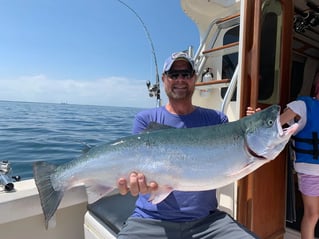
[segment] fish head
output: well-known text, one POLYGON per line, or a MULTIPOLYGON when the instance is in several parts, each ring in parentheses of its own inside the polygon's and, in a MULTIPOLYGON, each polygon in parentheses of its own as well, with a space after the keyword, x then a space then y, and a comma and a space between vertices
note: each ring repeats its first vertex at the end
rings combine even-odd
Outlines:
POLYGON ((273 105, 252 115, 245 117, 246 123, 245 144, 248 155, 249 154, 255 158, 262 159, 266 159, 271 160, 277 157, 280 152, 284 149, 290 138, 296 131, 299 125, 296 123, 287 128, 283 129, 280 123, 280 106, 276 105, 273 105))

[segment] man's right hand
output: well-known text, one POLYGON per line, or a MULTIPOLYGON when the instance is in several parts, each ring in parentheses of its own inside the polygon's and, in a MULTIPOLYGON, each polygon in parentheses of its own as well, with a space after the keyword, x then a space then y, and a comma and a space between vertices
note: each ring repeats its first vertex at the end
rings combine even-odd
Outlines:
POLYGON ((143 173, 132 172, 129 178, 129 182, 124 178, 120 178, 117 183, 118 188, 121 195, 125 195, 130 191, 132 196, 137 196, 139 193, 144 194, 150 193, 153 191, 157 190, 158 186, 159 185, 155 182, 150 182, 148 185, 145 177, 143 173))
POLYGON ((261 108, 256 108, 256 109, 255 111, 252 107, 248 106, 250 107, 247 107, 246 112, 246 116, 252 115, 253 114, 261 110, 261 108))

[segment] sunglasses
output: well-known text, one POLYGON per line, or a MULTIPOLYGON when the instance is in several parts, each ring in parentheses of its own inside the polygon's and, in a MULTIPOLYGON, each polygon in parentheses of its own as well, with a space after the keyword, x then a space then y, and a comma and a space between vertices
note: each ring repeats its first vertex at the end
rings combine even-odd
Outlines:
POLYGON ((165 72, 166 75, 173 80, 177 80, 180 76, 183 79, 187 79, 187 80, 192 78, 194 74, 194 71, 186 70, 171 70, 173 71, 169 71, 165 72))

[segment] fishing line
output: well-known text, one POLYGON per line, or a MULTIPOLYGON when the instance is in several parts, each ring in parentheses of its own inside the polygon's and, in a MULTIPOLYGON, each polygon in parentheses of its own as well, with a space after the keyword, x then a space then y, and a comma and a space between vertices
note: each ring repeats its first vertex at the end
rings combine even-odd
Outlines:
POLYGON ((150 44, 153 57, 156 71, 156 82, 153 86, 150 81, 147 81, 146 84, 149 92, 149 96, 151 97, 156 96, 157 100, 157 107, 161 106, 160 91, 160 83, 158 71, 158 67, 156 55, 155 50, 151 36, 144 22, 137 12, 127 4, 121 0, 116 0, 126 7, 132 12, 134 13, 134 14, 138 19, 142 25, 145 32, 147 36, 147 38, 150 44))

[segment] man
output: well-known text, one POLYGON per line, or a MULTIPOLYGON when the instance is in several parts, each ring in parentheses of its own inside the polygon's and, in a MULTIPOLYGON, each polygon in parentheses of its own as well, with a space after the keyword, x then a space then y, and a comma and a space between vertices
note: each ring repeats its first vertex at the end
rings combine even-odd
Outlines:
MULTIPOLYGON (((185 239, 190 238, 241 238, 258 238, 238 223, 227 214, 218 210, 217 207, 216 190, 212 190, 195 192, 188 192, 174 191, 163 201, 155 205, 148 201, 150 190, 156 190, 157 185, 155 181, 148 184, 142 172, 133 172, 130 177, 128 184, 124 178, 119 179, 118 186, 120 193, 124 195, 130 191, 132 195, 139 195, 133 215, 129 218, 118 235, 119 239, 132 238, 172 238, 176 239, 181 238, 185 239)), ((177 128, 198 127, 225 123, 229 120, 223 113, 214 110, 197 107, 192 104, 192 97, 195 87, 196 76, 193 61, 183 52, 173 54, 165 61, 163 70, 162 79, 166 93, 168 97, 168 102, 165 106, 141 112, 136 116, 133 128, 133 133, 136 134, 147 128, 150 122, 153 122, 177 128)))

